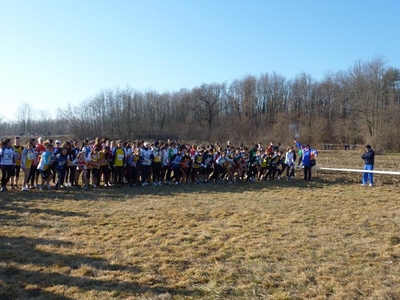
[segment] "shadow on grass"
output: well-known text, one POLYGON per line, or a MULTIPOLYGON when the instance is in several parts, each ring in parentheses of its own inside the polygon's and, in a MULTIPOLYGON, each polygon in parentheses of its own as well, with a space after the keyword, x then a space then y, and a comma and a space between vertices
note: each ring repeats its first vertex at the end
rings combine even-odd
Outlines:
MULTIPOLYGON (((295 180, 265 181, 258 181, 254 182, 244 181, 236 184, 222 183, 188 184, 154 186, 150 185, 145 187, 138 186, 132 187, 125 185, 121 187, 103 187, 96 189, 91 188, 90 190, 66 188, 60 191, 53 190, 47 191, 42 191, 34 190, 26 193, 12 191, 3 197, 4 202, 19 200, 41 201, 39 199, 47 201, 55 200, 89 200, 106 199, 111 201, 128 199, 136 195, 143 195, 172 196, 177 194, 196 193, 202 193, 206 194, 215 193, 228 193, 260 192, 264 192, 269 189, 302 188, 322 188, 334 185, 353 185, 358 183, 359 178, 345 176, 333 176, 330 174, 316 174, 312 181, 306 181, 302 179, 302 174, 298 174, 295 180)), ((49 211, 50 214, 63 214, 67 215, 71 212, 65 212, 49 211)), ((21 208, 22 213, 25 208, 21 208)), ((0 200, 0 209, 2 205, 0 200)), ((31 209, 27 208, 28 212, 31 209)))
POLYGON ((50 245, 53 247, 61 247, 66 248, 74 246, 73 243, 56 240, 52 240, 24 237, 9 237, 0 235, 0 255, 1 259, 0 268, 0 299, 25 299, 39 297, 50 299, 73 299, 67 296, 49 292, 44 289, 51 287, 62 286, 60 290, 64 291, 68 288, 74 287, 85 291, 108 292, 117 295, 125 294, 129 295, 149 293, 152 294, 163 294, 168 293, 172 295, 195 296, 201 297, 202 293, 196 290, 177 289, 159 286, 153 287, 116 279, 108 280, 100 280, 95 278, 95 273, 103 270, 108 271, 120 271, 137 274, 141 272, 140 268, 133 266, 127 266, 115 264, 110 264, 106 259, 84 256, 62 254, 44 251, 36 249, 38 245, 50 245), (83 276, 70 275, 71 272, 83 266, 86 268, 83 276), (64 270, 63 274, 53 271, 49 271, 53 266, 64 270), (32 268, 38 269, 41 271, 33 271, 32 268), (19 267, 22 265, 27 267, 25 268, 19 267))
POLYGON ((265 192, 269 190, 292 188, 308 189, 309 188, 322 188, 334 185, 354 185, 354 183, 346 179, 335 178, 331 179, 326 179, 319 177, 315 177, 312 181, 308 181, 297 178, 296 180, 262 181, 250 182, 246 181, 235 184, 223 183, 191 184, 183 184, 167 186, 153 187, 154 186, 138 187, 127 187, 129 186, 111 188, 107 189, 103 188, 99 190, 89 191, 88 194, 92 193, 100 195, 102 197, 114 200, 129 198, 136 195, 143 195, 172 196, 177 194, 196 193, 204 194, 217 193, 237 193, 239 194, 247 192, 265 192))
POLYGON ((32 208, 19 205, 19 203, 13 202, 9 203, 12 205, 5 205, 5 201, 0 207, 2 211, 14 211, 20 214, 26 214, 24 213, 33 214, 43 214, 56 216, 65 217, 71 217, 69 216, 78 217, 85 217, 89 216, 87 214, 79 213, 68 211, 62 211, 50 209, 46 209, 32 208))
MULTIPOLYGON (((17 194, 13 196, 13 201, 0 201, 0 226, 4 224, 8 224, 12 221, 13 226, 26 226, 25 219, 27 218, 23 215, 40 214, 56 216, 61 217, 87 217, 88 215, 86 214, 68 211, 64 211, 49 209, 32 208, 27 204, 22 203, 24 202, 20 202, 17 194)), ((36 227, 40 227, 39 225, 36 227)))

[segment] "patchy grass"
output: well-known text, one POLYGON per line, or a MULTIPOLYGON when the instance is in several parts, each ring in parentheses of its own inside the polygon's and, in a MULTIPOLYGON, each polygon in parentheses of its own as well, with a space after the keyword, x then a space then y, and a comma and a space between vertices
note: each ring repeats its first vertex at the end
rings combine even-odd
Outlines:
MULTIPOLYGON (((68 189, 60 191, 33 191, 26 193, 15 191, 0 194, 0 299, 276 299, 400 299, 400 192, 396 177, 377 175, 375 188, 360 187, 360 174, 329 172, 315 172, 313 182, 304 182, 298 178, 294 181, 244 183, 235 185, 192 185, 153 187, 117 188, 83 191, 68 189)), ((362 164, 360 153, 322 152, 317 163, 322 166, 341 166, 359 168, 362 164)), ((396 156, 378 156, 376 169, 398 170, 400 158, 396 156)))

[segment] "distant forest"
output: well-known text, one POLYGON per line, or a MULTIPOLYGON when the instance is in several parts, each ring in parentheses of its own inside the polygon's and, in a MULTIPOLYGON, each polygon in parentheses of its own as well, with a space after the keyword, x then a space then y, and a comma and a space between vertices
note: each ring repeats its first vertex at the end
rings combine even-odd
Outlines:
POLYGON ((400 70, 386 65, 381 57, 365 62, 357 62, 347 70, 326 74, 322 80, 318 81, 305 73, 297 75, 293 80, 276 73, 246 76, 228 83, 204 83, 190 90, 185 89, 175 92, 139 91, 129 87, 104 90, 76 106, 69 106, 58 109, 56 119, 50 118, 46 112, 35 112, 27 102, 18 108, 17 120, 12 123, 1 121, 0 136, 10 136, 35 132, 40 134, 71 135, 78 139, 100 137, 130 139, 177 139, 181 141, 212 142, 224 143, 229 139, 233 145, 244 144, 279 142, 284 145, 293 143, 293 137, 298 137, 302 143, 319 144, 370 144, 388 151, 400 151, 400 70))

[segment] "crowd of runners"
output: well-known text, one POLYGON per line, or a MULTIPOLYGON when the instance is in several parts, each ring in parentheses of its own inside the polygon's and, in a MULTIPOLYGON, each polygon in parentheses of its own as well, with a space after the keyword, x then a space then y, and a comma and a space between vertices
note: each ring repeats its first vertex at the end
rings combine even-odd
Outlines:
POLYGON ((25 145, 21 145, 21 138, 16 136, 14 140, 4 138, 0 152, 0 165, 2 172, 1 191, 6 192, 8 188, 29 191, 33 189, 47 189, 78 188, 83 187, 84 189, 117 186, 144 186, 151 185, 156 186, 167 185, 217 183, 227 183, 232 184, 244 181, 271 180, 291 180, 295 178, 295 170, 297 166, 302 166, 303 172, 302 179, 311 180, 311 170, 315 162, 316 150, 307 145, 301 145, 298 141, 294 141, 296 147, 288 146, 283 149, 280 144, 271 143, 264 149, 260 143, 249 147, 242 145, 235 147, 228 142, 224 145, 213 144, 207 145, 196 145, 180 144, 175 141, 157 141, 153 142, 141 141, 125 142, 121 140, 115 141, 99 138, 92 140, 76 141, 45 140, 41 137, 29 139, 25 145), (23 172, 23 180, 19 178, 23 172))

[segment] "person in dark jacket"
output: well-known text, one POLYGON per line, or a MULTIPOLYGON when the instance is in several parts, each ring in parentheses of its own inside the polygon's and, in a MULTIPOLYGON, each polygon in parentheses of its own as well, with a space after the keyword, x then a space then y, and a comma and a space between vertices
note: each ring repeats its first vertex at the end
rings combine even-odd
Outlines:
MULTIPOLYGON (((366 145, 366 149, 365 153, 361 157, 364 161, 364 170, 371 171, 374 169, 374 161, 375 153, 372 149, 370 145, 366 145)), ((371 172, 365 172, 363 173, 362 182, 362 186, 367 186, 369 180, 369 186, 373 186, 374 183, 373 178, 373 173, 371 172)))

